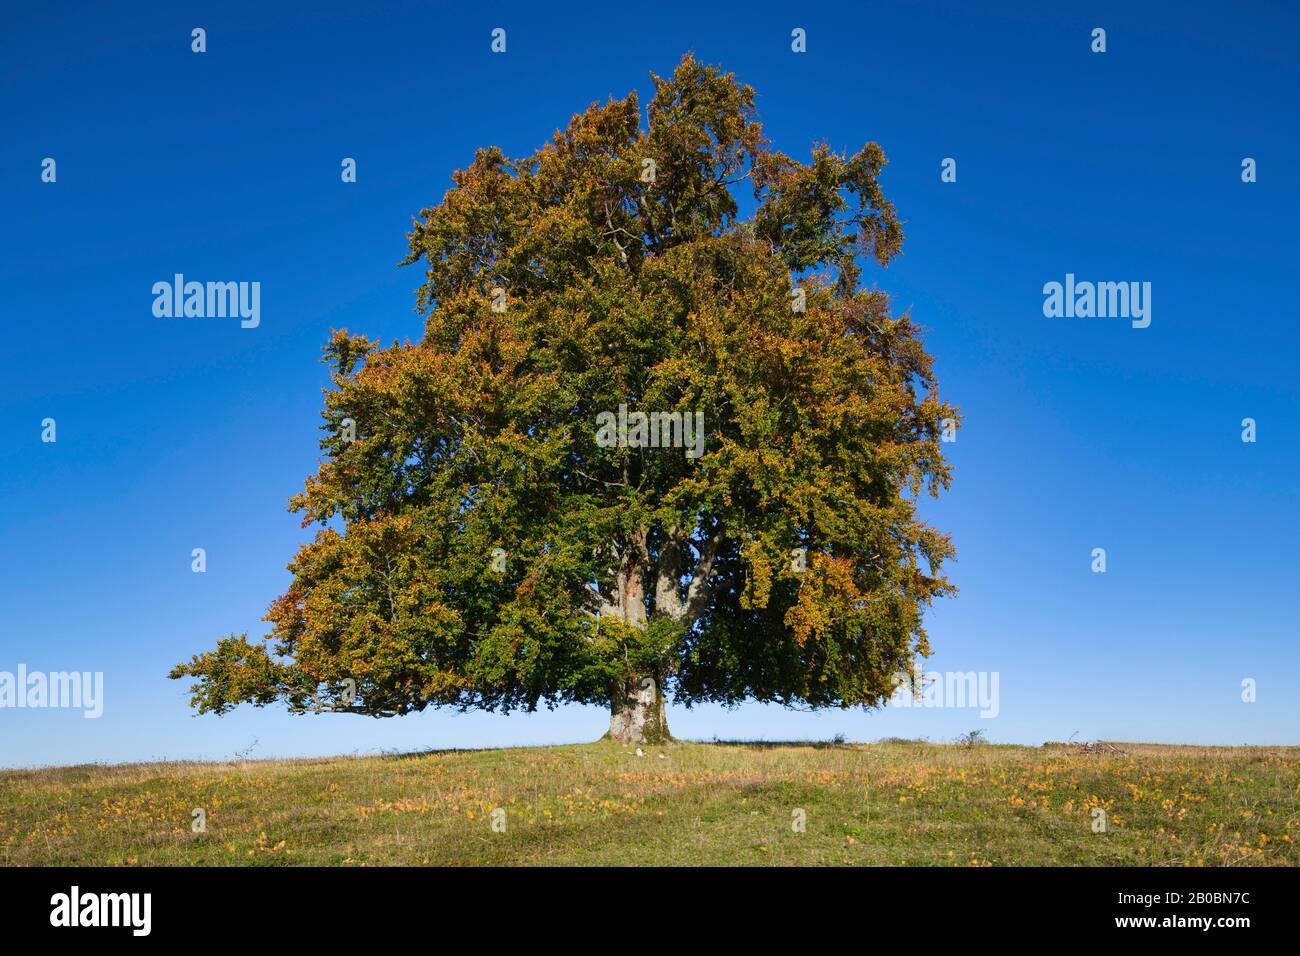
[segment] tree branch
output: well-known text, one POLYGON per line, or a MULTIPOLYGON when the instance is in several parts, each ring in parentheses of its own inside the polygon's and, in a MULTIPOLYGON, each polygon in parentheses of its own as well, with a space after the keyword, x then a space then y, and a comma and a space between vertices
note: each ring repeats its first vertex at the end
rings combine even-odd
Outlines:
POLYGON ((721 548, 722 540, 721 532, 717 532, 705 542, 688 588, 681 619, 691 623, 701 617, 708 595, 711 571, 721 548))

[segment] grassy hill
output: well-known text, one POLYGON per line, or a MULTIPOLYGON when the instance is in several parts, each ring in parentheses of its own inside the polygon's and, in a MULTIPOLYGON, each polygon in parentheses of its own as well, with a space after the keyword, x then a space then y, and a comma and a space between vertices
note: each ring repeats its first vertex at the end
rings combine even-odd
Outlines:
POLYGON ((1125 753, 1085 753, 1069 747, 961 746, 899 742, 875 744, 678 744, 645 750, 612 744, 235 763, 171 763, 0 771, 0 865, 366 865, 475 864, 1004 865, 1017 864, 1300 865, 1300 748, 1219 748, 1118 745, 1125 753), (1092 809, 1105 809, 1109 832, 1094 833, 1092 809), (191 829, 195 808, 206 811, 206 833, 191 829), (493 810, 504 809, 504 832, 493 831, 493 810), (805 811, 806 830, 795 832, 796 810, 805 811))

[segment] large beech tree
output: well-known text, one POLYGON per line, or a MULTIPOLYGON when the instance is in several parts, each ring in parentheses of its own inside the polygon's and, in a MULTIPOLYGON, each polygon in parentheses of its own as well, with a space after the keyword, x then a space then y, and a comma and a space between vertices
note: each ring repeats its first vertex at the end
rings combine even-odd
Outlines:
POLYGON ((290 505, 319 529, 289 565, 293 582, 267 613, 272 632, 264 642, 233 634, 171 673, 193 679, 193 705, 220 714, 242 702, 388 717, 440 706, 508 711, 569 702, 609 704, 611 737, 625 741, 666 740, 665 693, 684 704, 754 699, 807 707, 879 706, 894 690, 894 676, 928 652, 922 609, 952 588, 939 572, 952 544, 917 516, 916 501, 950 483, 940 435, 958 413, 939 399, 932 363, 908 314, 892 315, 888 295, 861 283, 862 268, 886 265, 900 250, 903 230, 878 181, 887 159, 874 142, 849 157, 820 145, 801 163, 771 148, 756 117, 753 89, 687 55, 668 79, 657 77, 644 123, 637 95, 587 108, 533 155, 513 160, 496 148, 481 149, 443 198, 414 221, 407 261, 427 270, 416 306, 425 319, 422 340, 385 347, 363 336, 337 330, 325 350, 331 368, 320 467, 290 505), (682 447, 611 447, 598 440, 598 415, 620 409, 704 414, 703 455, 691 458, 682 447), (753 193, 748 217, 738 211, 741 192, 753 193))

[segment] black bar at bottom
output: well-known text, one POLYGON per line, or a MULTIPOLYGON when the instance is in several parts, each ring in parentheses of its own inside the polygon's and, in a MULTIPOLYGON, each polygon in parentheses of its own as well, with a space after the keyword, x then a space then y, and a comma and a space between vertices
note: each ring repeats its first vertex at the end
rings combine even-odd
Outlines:
POLYGON ((334 938, 345 951, 356 941, 400 940, 430 932, 430 944, 462 931, 486 933, 495 948, 513 938, 534 945, 546 937, 603 931, 687 934, 695 941, 717 940, 733 945, 745 937, 766 938, 786 924, 793 932, 850 932, 858 924, 866 941, 891 926, 911 940, 1015 938, 1028 931, 1052 930, 1054 939, 1136 936, 1151 938, 1199 936, 1225 943, 1259 930, 1278 932, 1295 926, 1297 874, 1294 869, 804 869, 600 869, 38 868, 0 870, 0 931, 8 942, 35 937, 115 938, 129 946, 147 941, 197 941, 219 944, 334 938))

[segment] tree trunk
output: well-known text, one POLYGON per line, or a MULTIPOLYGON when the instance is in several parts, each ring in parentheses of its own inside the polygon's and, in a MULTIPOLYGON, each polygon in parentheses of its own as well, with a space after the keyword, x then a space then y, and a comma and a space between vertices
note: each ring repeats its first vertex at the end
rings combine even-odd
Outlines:
POLYGON ((664 711, 664 699, 658 681, 650 676, 625 683, 621 691, 612 695, 610 729, 605 737, 623 743, 663 743, 673 740, 668 728, 664 711))

